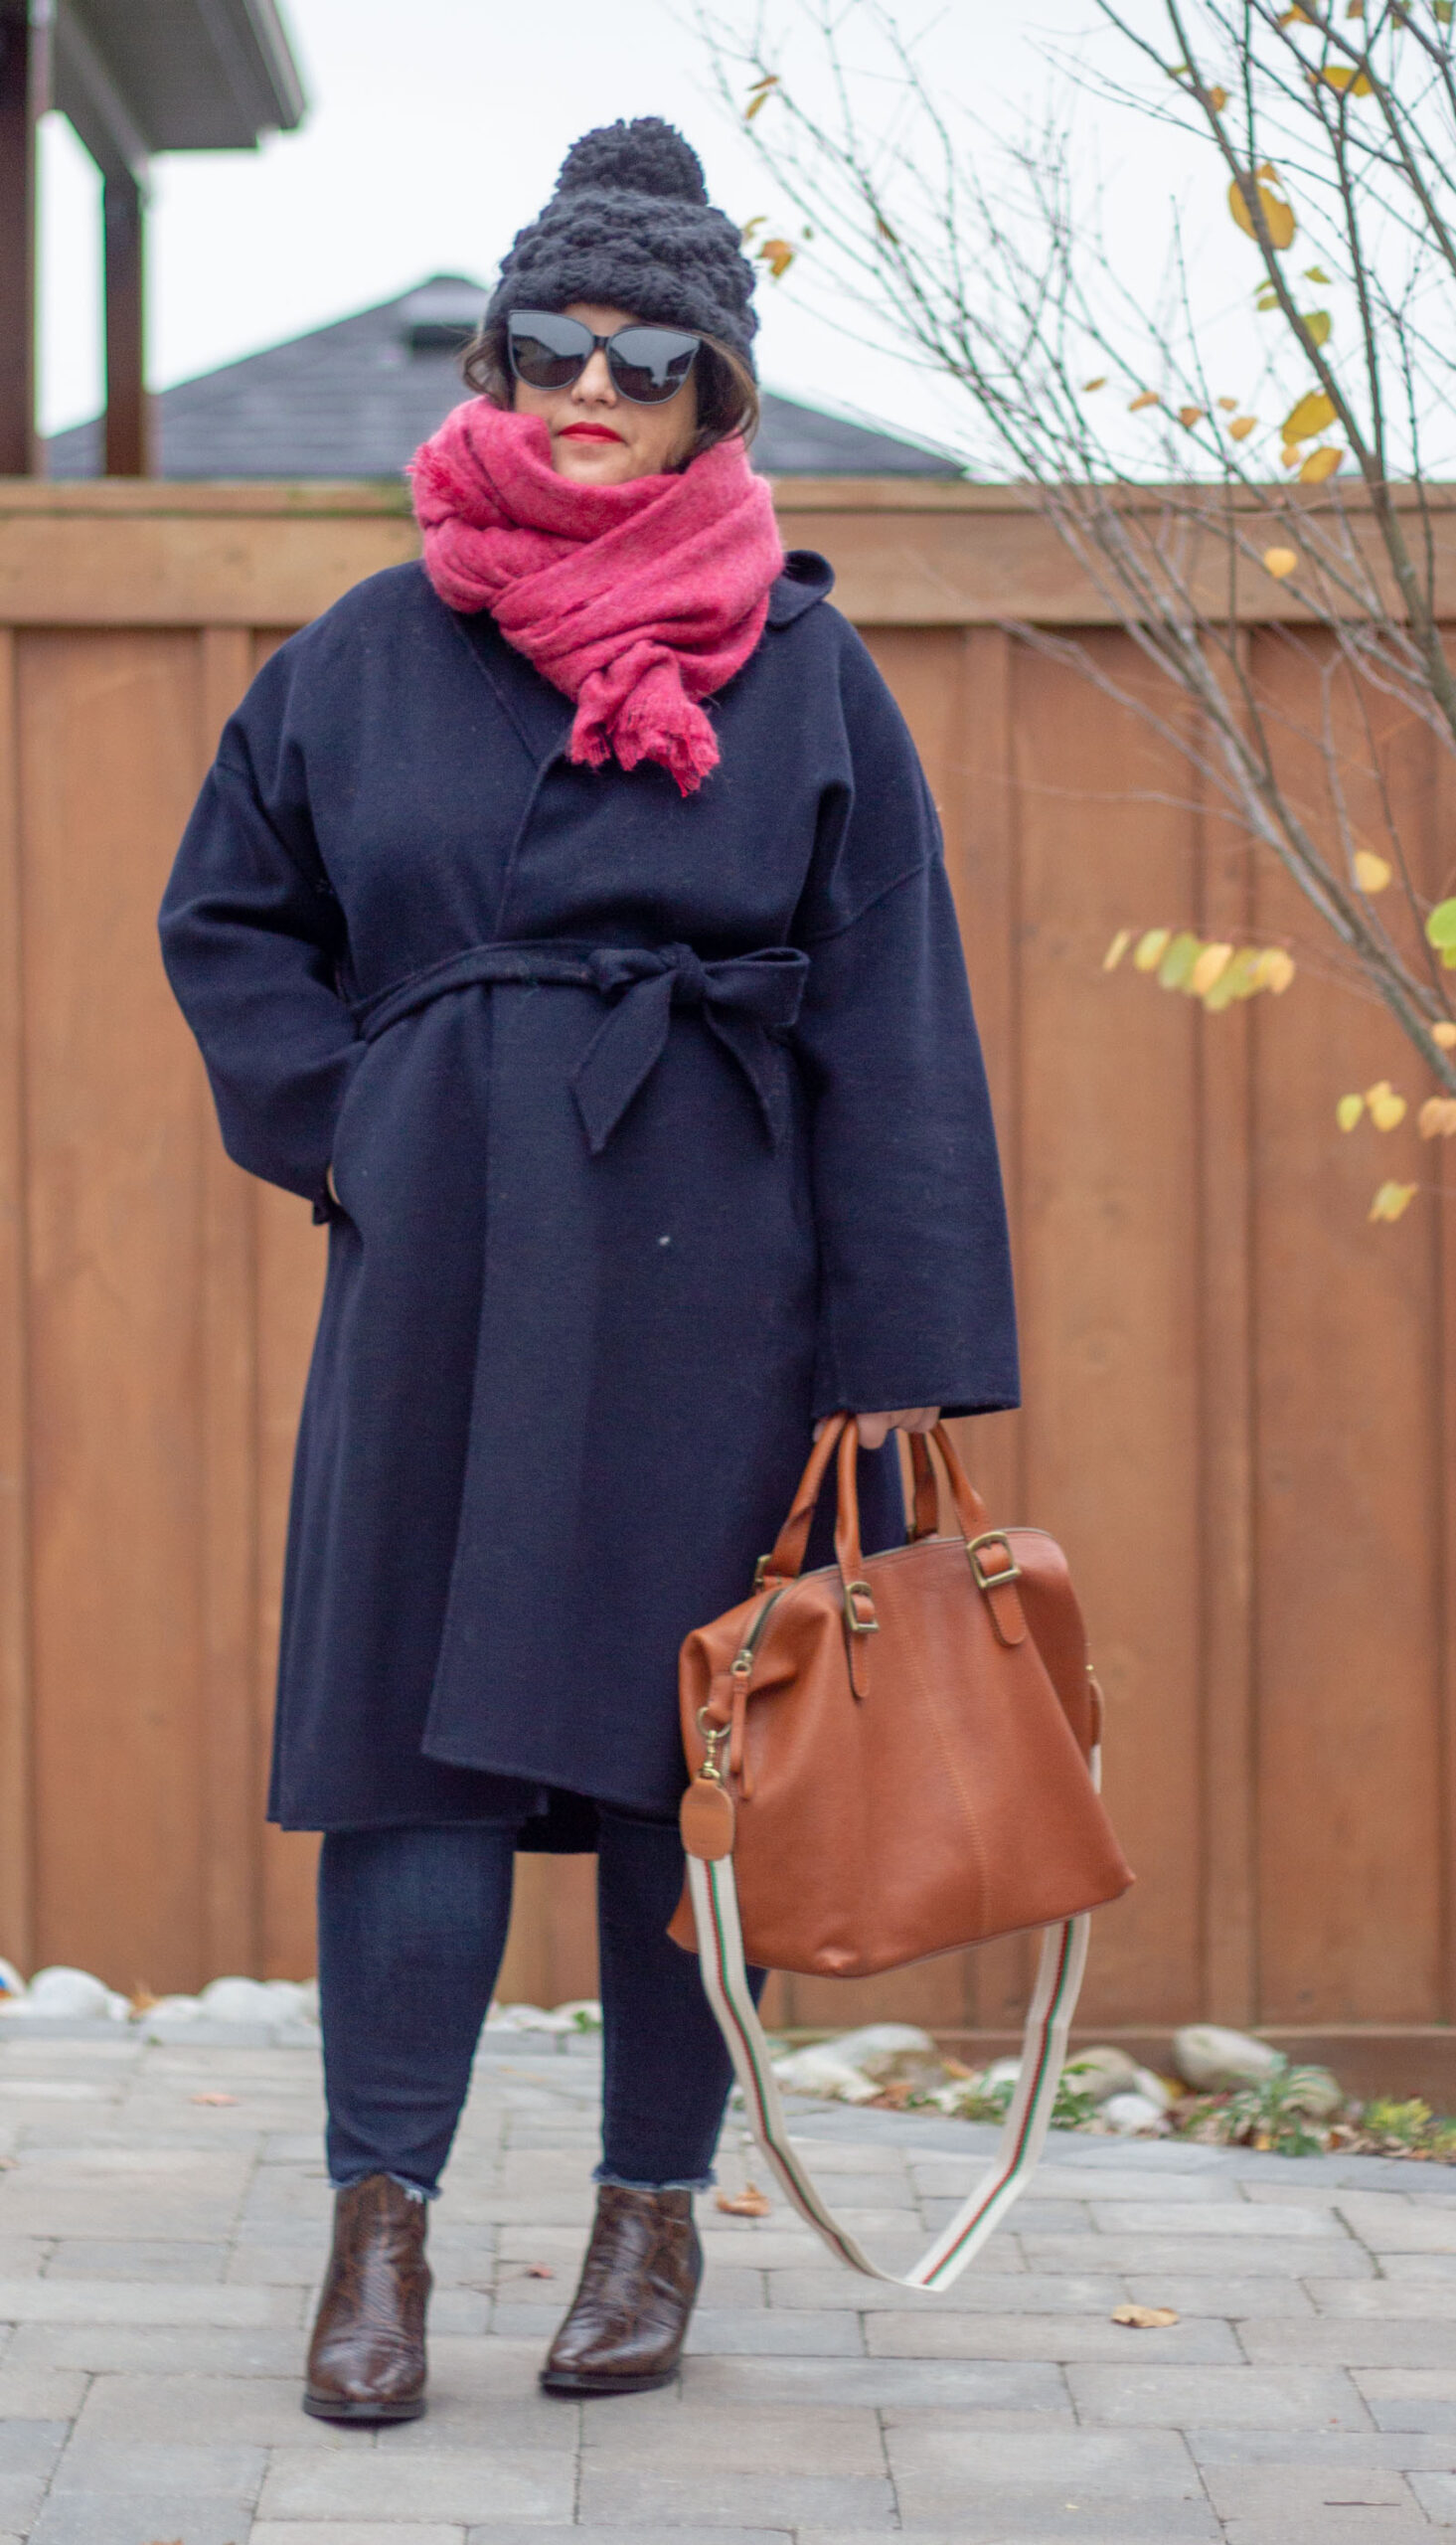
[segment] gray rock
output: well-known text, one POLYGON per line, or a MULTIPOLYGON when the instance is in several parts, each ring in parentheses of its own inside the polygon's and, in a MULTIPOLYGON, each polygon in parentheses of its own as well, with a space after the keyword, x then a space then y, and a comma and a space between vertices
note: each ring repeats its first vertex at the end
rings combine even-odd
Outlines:
POLYGON ((1101 2105, 1101 2117, 1118 2134, 1135 2134, 1142 2130, 1158 2127, 1165 2118, 1165 2107, 1141 2092, 1124 2091, 1113 2094, 1101 2105))
POLYGON ((1179 2077, 1199 2091, 1214 2093, 1263 2084, 1282 2065, 1280 2055, 1267 2044, 1243 2033, 1213 2025, 1198 2024, 1182 2027, 1174 2036, 1172 2047, 1173 2063, 1179 2077))
POLYGON ((1063 2067, 1062 2076, 1069 2089, 1100 2106, 1118 2092, 1132 2089, 1137 2072, 1136 2064, 1126 2052, 1109 2045, 1094 2045, 1075 2054, 1063 2067))

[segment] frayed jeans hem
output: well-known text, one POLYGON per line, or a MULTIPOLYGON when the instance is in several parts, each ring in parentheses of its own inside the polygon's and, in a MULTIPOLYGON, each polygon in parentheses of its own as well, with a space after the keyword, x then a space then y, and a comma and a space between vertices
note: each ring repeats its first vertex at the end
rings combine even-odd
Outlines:
POLYGON ((614 2187, 642 2193, 681 2190, 697 2193, 707 2191, 716 2185, 718 2178, 715 2170, 696 2177, 676 2177, 651 2181, 635 2180, 620 2176, 603 2165, 598 2165, 593 2171, 592 2179, 599 2185, 614 2187))

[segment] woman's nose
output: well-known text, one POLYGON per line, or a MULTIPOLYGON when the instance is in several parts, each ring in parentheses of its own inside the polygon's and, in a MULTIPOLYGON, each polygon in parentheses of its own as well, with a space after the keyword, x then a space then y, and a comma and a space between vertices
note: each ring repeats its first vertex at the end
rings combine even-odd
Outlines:
POLYGON ((604 352, 596 347, 573 387, 573 396, 596 403, 615 403, 615 396, 604 352))

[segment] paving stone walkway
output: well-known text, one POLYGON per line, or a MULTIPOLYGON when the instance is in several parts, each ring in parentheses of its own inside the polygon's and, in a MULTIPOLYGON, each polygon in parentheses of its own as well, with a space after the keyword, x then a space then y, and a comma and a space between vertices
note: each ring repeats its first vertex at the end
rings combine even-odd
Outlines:
MULTIPOLYGON (((1016 2220, 952 2293, 921 2300, 851 2277, 785 2212, 738 2222, 701 2204, 709 2277, 679 2388, 580 2407, 541 2397, 534 2381, 544 2342, 569 2292, 590 2209, 597 2072, 592 2046, 490 2037, 445 2192, 433 2213, 432 2403, 426 2420, 374 2433, 309 2422, 297 2402, 304 2336, 329 2216, 314 2050, 6 2035, 0 2048, 0 2545, 539 2545, 584 2531, 620 2545, 827 2545, 905 2531, 926 2545, 1226 2539, 1229 2545, 1397 2545, 1456 2529, 1456 2169, 1060 2137, 1016 2220), (1175 2328, 1135 2333, 1109 2320, 1124 2298, 1178 2309, 1175 2328)), ((964 2190, 991 2137, 966 2125, 805 2105, 794 2121, 850 2221, 901 2268, 964 2190)), ((741 2179, 736 2129, 728 2125, 725 2179, 741 2179)))

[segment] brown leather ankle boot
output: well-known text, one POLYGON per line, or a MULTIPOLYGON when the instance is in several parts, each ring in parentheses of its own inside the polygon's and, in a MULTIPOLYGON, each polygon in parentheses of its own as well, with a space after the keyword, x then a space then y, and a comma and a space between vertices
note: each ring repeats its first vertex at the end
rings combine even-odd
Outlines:
POLYGON ((634 2393, 666 2385, 674 2377, 704 2268, 693 2216, 693 2194, 679 2189, 640 2191, 603 2183, 599 2188, 595 2223, 574 2299, 556 2336, 540 2378, 546 2391, 563 2394, 634 2393))
POLYGON ((379 2172, 337 2193, 332 2251, 310 2345, 303 2409, 314 2417, 353 2422, 399 2421, 418 2417, 424 2410, 425 2360, 424 2321, 431 2277, 424 2255, 428 2205, 387 2174, 379 2172))

